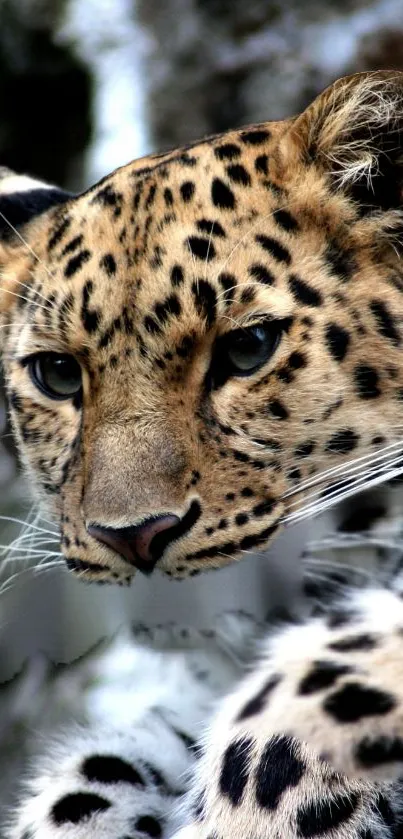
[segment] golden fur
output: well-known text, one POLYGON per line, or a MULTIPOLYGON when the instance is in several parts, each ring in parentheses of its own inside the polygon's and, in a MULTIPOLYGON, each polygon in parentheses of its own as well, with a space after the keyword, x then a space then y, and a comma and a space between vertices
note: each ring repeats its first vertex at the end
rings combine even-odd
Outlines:
POLYGON ((88 534, 88 523, 114 528, 131 527, 164 512, 183 518, 192 511, 190 526, 163 553, 157 567, 178 578, 241 558, 244 553, 266 546, 287 516, 304 501, 304 482, 313 479, 318 492, 335 485, 334 477, 320 477, 326 471, 400 440, 403 385, 400 326, 403 310, 400 246, 401 139, 403 76, 399 72, 356 75, 336 83, 295 120, 260 125, 210 138, 192 147, 143 159, 117 170, 84 194, 69 198, 37 216, 0 245, 2 288, 0 299, 3 358, 13 422, 23 459, 60 527, 63 552, 71 568, 91 579, 128 580, 135 569, 117 553, 88 534), (248 376, 231 376, 215 387, 209 371, 222 336, 264 321, 280 332, 278 344, 269 360, 248 376), (28 374, 27 358, 39 352, 68 353, 82 365, 82 404, 53 400, 39 391, 28 374))

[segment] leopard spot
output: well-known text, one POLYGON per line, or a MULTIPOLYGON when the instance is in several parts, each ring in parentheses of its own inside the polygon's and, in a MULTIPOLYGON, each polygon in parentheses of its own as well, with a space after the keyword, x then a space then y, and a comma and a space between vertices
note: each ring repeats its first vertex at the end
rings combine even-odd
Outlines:
POLYGON ((262 687, 255 696, 250 699, 243 707, 236 718, 236 722, 240 722, 263 711, 267 705, 267 701, 269 697, 281 680, 281 675, 276 673, 270 676, 265 682, 262 687))
POLYGON ((358 682, 350 682, 337 691, 329 695, 323 703, 323 709, 334 719, 340 723, 345 723, 356 722, 366 717, 375 716, 382 716, 393 710, 396 706, 396 699, 390 694, 380 689, 367 686, 358 682))
POLYGON ((58 826, 69 824, 78 824, 89 818, 97 813, 104 812, 109 809, 112 805, 108 800, 98 794, 87 792, 71 793, 58 800, 53 806, 51 810, 50 816, 54 824, 58 826))
POLYGON ((308 673, 301 681, 298 688, 299 695, 309 695, 322 690, 334 684, 340 676, 352 672, 353 668, 347 665, 330 660, 320 660, 313 662, 312 668, 308 673))
POLYGON ((315 800, 311 803, 299 808, 296 815, 298 836, 304 839, 311 839, 311 837, 322 836, 334 830, 349 820, 355 812, 360 802, 360 796, 356 793, 351 791, 347 793, 333 793, 327 797, 320 798, 315 800))
POLYGON ((134 766, 121 758, 113 755, 92 755, 84 760, 81 768, 81 772, 88 781, 108 784, 123 783, 127 783, 139 787, 145 787, 145 782, 143 778, 134 766))
POLYGON ((233 806, 238 806, 241 802, 249 775, 249 768, 254 742, 252 738, 243 737, 233 741, 227 748, 224 754, 219 780, 219 785, 221 794, 230 799, 233 806))
POLYGON ((291 787, 296 787, 300 782, 305 772, 305 765, 298 755, 296 742, 290 738, 283 736, 275 736, 266 743, 256 771, 256 799, 259 806, 268 810, 276 809, 284 792, 291 787))

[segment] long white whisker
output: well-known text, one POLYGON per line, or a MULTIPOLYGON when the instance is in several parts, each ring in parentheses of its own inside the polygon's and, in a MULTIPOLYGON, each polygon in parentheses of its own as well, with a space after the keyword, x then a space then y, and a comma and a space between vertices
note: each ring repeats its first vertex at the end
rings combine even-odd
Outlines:
MULTIPOLYGON (((28 548, 24 554, 21 553, 21 549, 17 546, 14 550, 11 546, 10 550, 20 554, 21 558, 25 556, 28 558, 31 556, 38 555, 43 556, 44 552, 44 549, 36 548, 28 548)), ((60 551, 54 552, 52 554, 60 554, 60 551)), ((15 557, 11 557, 11 561, 15 561, 15 557)))
POLYGON ((385 463, 377 464, 372 464, 368 467, 364 468, 361 467, 359 472, 352 470, 342 482, 344 486, 340 486, 340 480, 328 491, 320 487, 313 492, 309 494, 298 500, 289 505, 290 510, 294 507, 299 507, 301 503, 306 507, 306 502, 319 497, 326 491, 326 499, 331 498, 341 492, 354 486, 362 481, 377 475, 388 475, 391 469, 400 469, 403 473, 403 466, 400 454, 396 457, 385 461, 385 463))
POLYGON ((68 572, 64 562, 62 560, 49 562, 44 565, 38 565, 33 568, 33 575, 36 576, 40 575, 53 570, 60 569, 64 571, 68 572))
POLYGON ((0 587, 0 595, 6 594, 13 586, 16 581, 24 575, 44 574, 57 569, 67 570, 63 561, 52 561, 47 564, 40 567, 37 566, 20 569, 12 575, 7 578, 0 587))
POLYGON ((360 469, 367 463, 370 465, 380 460, 386 459, 394 448, 399 451, 403 451, 403 441, 397 441, 379 449, 373 453, 369 453, 353 459, 337 466, 328 469, 297 485, 284 494, 284 498, 288 498, 298 493, 304 492, 307 488, 326 481, 330 478, 343 475, 345 473, 349 474, 358 467, 360 469))
MULTIPOLYGON (((26 301, 28 303, 32 303, 33 301, 23 295, 19 294, 8 289, 7 288, 7 293, 18 298, 19 299, 26 301)), ((44 311, 48 311, 47 307, 39 303, 35 303, 35 306, 44 310, 44 311)))
POLYGON ((49 534, 53 536, 55 535, 55 531, 51 531, 40 527, 32 523, 27 522, 21 519, 14 517, 0 515, 0 521, 10 522, 22 525, 22 526, 30 528, 40 532, 49 534))
POLYGON ((402 467, 381 474, 370 480, 363 477, 360 482, 356 481, 352 487, 336 493, 333 497, 325 498, 317 503, 312 503, 306 507, 302 507, 300 510, 285 516, 282 521, 288 524, 297 522, 309 517, 310 518, 314 517, 343 500, 349 497, 356 495, 361 491, 365 491, 401 475, 403 470, 402 467))
POLYGON ((45 264, 35 252, 21 234, 12 224, 0 210, 0 216, 4 221, 20 240, 26 248, 43 268, 52 280, 52 275, 48 268, 45 264))
MULTIPOLYGON (((341 533, 336 533, 325 536, 322 538, 308 543, 307 550, 311 551, 330 550, 346 550, 346 548, 358 549, 370 546, 387 548, 391 549, 400 548, 403 544, 403 539, 395 538, 391 539, 381 534, 380 535, 363 532, 351 533, 347 534, 341 533)), ((351 566, 337 562, 334 567, 342 567, 351 568, 351 566)), ((324 560, 317 560, 321 565, 324 560)))
POLYGON ((213 230, 214 226, 214 222, 213 221, 211 228, 209 236, 208 245, 205 261, 205 280, 207 280, 208 276, 208 267, 209 257, 212 240, 213 230))
POLYGON ((59 533, 55 530, 51 535, 51 531, 45 530, 40 529, 38 525, 38 530, 33 530, 28 528, 16 536, 12 543, 12 544, 16 544, 18 542, 23 542, 28 540, 39 541, 53 541, 59 537, 59 533))
MULTIPOLYGON (((233 256, 236 251, 241 245, 249 236, 253 234, 254 230, 260 226, 265 219, 269 218, 273 215, 274 211, 282 208, 273 207, 273 209, 264 215, 259 217, 257 221, 252 225, 238 241, 231 250, 225 259, 220 265, 217 273, 214 279, 217 282, 220 273, 227 267, 230 260, 233 256)), ((284 209, 286 206, 284 204, 284 209)))

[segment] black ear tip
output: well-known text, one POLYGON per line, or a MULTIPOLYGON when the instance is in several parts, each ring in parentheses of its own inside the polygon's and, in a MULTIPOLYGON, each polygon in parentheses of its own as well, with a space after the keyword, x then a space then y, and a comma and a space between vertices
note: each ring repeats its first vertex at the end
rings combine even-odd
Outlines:
POLYGON ((6 167, 0 167, 0 239, 6 239, 13 236, 13 228, 18 228, 24 225, 37 216, 54 206, 64 203, 73 196, 68 192, 25 176, 19 176, 6 167))

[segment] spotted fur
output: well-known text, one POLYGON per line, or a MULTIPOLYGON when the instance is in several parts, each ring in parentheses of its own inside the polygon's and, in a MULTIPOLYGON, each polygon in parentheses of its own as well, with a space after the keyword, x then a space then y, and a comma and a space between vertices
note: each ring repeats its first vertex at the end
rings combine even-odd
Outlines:
MULTIPOLYGON (((227 563, 269 543, 285 522, 401 471, 401 449, 403 273, 401 268, 403 75, 395 72, 357 75, 335 83, 297 119, 252 126, 124 166, 80 196, 68 196, 42 185, 18 185, 18 178, 5 172, 0 183, 3 230, 0 303, 3 358, 12 417, 22 456, 60 530, 62 550, 69 568, 90 580, 128 582, 137 568, 151 570, 133 554, 98 538, 100 530, 132 534, 168 515, 170 529, 155 535, 153 567, 178 578, 227 563), (70 355, 80 366, 83 389, 72 399, 49 399, 32 376, 32 359, 42 352, 70 355), (228 351, 235 332, 264 324, 271 350, 247 375, 230 365, 228 351)), ((200 765, 194 823, 186 828, 185 837, 281 836, 391 839, 399 835, 401 751, 401 600, 378 601, 389 620, 379 628, 371 607, 351 630, 319 620, 286 635, 221 710, 200 765)), ((73 802, 83 824, 108 805, 88 799, 73 802)))
POLYGON ((238 558, 252 549, 265 547, 304 494, 292 495, 309 477, 324 491, 332 481, 319 478, 323 471, 399 440, 403 379, 400 362, 402 295, 400 256, 400 136, 402 113, 402 77, 398 73, 357 75, 333 85, 299 119, 244 128, 175 152, 150 157, 119 169, 79 197, 70 197, 45 186, 19 190, 18 177, 2 173, 4 239, 0 252, 2 277, 1 328, 4 361, 13 422, 25 462, 60 527, 62 548, 69 568, 91 580, 129 581, 135 565, 88 533, 89 524, 118 528, 134 527, 161 514, 175 514, 181 522, 159 551, 158 568, 179 578, 238 558), (28 375, 27 359, 40 350, 72 354, 82 367, 83 391, 81 400, 53 401, 38 391, 28 375), (224 366, 225 343, 235 328, 244 328, 265 320, 273 331, 273 353, 251 376, 235 376, 224 366), (4 217, 18 227, 30 214, 34 218, 13 235, 4 217))

